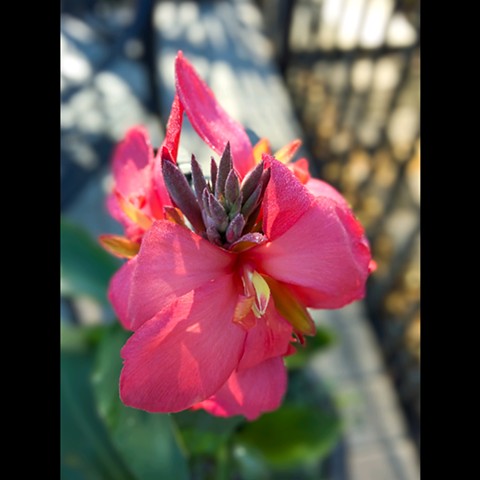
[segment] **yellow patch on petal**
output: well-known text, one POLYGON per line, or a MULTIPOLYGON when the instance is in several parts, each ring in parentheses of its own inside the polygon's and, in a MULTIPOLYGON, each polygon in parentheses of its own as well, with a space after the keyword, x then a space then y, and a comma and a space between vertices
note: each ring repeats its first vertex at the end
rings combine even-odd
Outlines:
POLYGON ((302 143, 300 139, 296 139, 283 147, 274 154, 274 157, 279 161, 285 164, 289 162, 293 157, 296 152, 302 143))
POLYGON ((270 290, 269 286, 265 280, 258 272, 254 271, 251 276, 251 280, 255 290, 256 298, 256 302, 253 306, 252 309, 255 315, 259 318, 264 315, 267 308, 270 297, 270 290))
POLYGON ((288 287, 268 276, 263 276, 270 289, 276 309, 294 328, 295 331, 301 334, 311 335, 315 335, 315 325, 309 313, 306 308, 292 293, 288 288, 288 287))
POLYGON ((256 163, 260 163, 262 159, 262 154, 265 153, 271 154, 271 148, 268 139, 264 138, 261 138, 253 148, 253 156, 256 163))
POLYGON ((125 258, 129 259, 133 257, 139 252, 140 244, 133 242, 125 237, 121 236, 113 235, 102 235, 98 238, 102 246, 102 247, 110 253, 120 258, 125 258))
POLYGON ((245 293, 245 297, 254 299, 251 305, 251 309, 256 317, 259 318, 265 314, 270 298, 270 289, 264 277, 250 267, 250 266, 246 266, 242 277, 245 293))
POLYGON ((115 196, 117 200, 122 211, 126 214, 128 218, 145 230, 149 229, 153 222, 151 218, 145 214, 122 196, 119 192, 115 192, 115 196))

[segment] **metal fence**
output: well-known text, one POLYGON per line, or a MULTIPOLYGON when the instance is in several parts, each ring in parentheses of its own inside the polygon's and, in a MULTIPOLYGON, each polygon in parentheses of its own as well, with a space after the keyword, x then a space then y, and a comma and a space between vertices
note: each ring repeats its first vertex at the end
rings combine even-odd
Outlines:
POLYGON ((335 185, 345 196, 366 228, 378 269, 371 278, 366 302, 370 317, 377 332, 390 370, 411 426, 414 439, 419 442, 420 398, 420 182, 419 73, 420 59, 419 36, 419 1, 369 0, 257 0, 264 14, 266 32, 272 41, 278 63, 288 85, 297 113, 305 132, 306 145, 312 154, 312 172, 335 185))

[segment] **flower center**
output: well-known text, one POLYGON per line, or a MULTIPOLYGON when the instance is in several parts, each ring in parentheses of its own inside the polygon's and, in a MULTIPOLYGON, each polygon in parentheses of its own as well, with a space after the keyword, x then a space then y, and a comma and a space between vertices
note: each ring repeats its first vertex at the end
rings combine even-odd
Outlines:
POLYGON ((167 189, 173 202, 190 222, 194 231, 216 245, 231 250, 246 242, 258 243, 259 239, 255 235, 263 236, 261 222, 259 218, 264 193, 270 178, 270 167, 264 169, 264 163, 260 162, 241 182, 233 167, 233 162, 228 142, 218 165, 212 157, 211 164, 210 180, 206 179, 198 163, 193 155, 191 160, 193 190, 178 166, 167 160, 163 160, 162 169, 167 189))

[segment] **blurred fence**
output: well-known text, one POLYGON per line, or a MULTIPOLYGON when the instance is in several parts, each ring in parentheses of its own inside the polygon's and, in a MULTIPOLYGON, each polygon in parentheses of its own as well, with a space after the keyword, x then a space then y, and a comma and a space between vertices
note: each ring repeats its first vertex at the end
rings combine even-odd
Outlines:
POLYGON ((381 342, 388 367, 396 384, 416 441, 419 442, 420 396, 420 263, 420 169, 419 94, 419 1, 367 0, 257 0, 265 19, 265 27, 274 47, 277 60, 289 88, 297 113, 305 132, 306 145, 313 155, 311 166, 314 173, 334 185, 343 193, 366 228, 378 269, 371 278, 366 301, 370 316, 381 342))

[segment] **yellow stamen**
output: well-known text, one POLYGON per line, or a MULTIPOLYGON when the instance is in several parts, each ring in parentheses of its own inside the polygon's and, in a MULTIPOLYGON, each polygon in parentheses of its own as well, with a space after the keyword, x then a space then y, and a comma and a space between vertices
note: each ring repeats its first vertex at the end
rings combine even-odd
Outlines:
POLYGON ((259 318, 265 314, 270 298, 270 290, 269 286, 262 275, 261 275, 250 267, 245 267, 244 274, 242 277, 243 285, 244 283, 245 294, 247 298, 253 298, 256 300, 251 304, 251 309, 256 317, 259 318))

